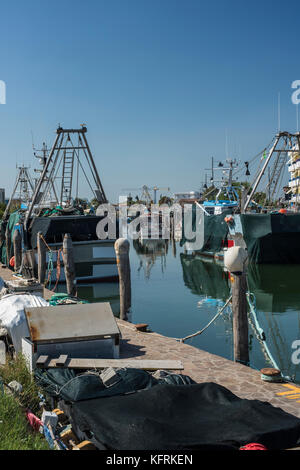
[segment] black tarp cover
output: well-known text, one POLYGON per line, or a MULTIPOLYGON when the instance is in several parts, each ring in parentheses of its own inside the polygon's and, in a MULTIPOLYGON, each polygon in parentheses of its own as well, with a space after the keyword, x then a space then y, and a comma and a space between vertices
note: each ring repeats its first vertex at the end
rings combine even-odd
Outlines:
POLYGON ((64 234, 67 233, 71 234, 72 241, 82 241, 97 240, 96 228, 98 223, 102 218, 97 216, 71 216, 51 217, 37 217, 32 220, 30 226, 30 245, 32 249, 35 249, 37 244, 37 235, 40 231, 48 243, 62 243, 64 234))
POLYGON ((300 214, 283 214, 277 213, 275 214, 241 214, 241 221, 243 229, 243 236, 247 246, 250 260, 255 263, 290 264, 300 263, 300 252, 299 248, 300 232, 300 214))
POLYGON ((195 383, 190 377, 180 374, 174 374, 167 372, 161 371, 161 378, 154 377, 148 372, 142 369, 128 368, 115 369, 117 380, 115 384, 109 387, 104 386, 99 373, 90 372, 78 373, 73 369, 62 368, 64 369, 51 368, 49 369, 36 369, 34 373, 38 385, 43 389, 45 393, 51 396, 73 402, 90 399, 104 397, 133 393, 139 390, 146 389, 158 385, 163 384, 186 385, 195 383))
POLYGON ((208 449, 233 450, 252 442, 263 444, 270 450, 290 448, 296 446, 300 440, 300 419, 299 419, 268 403, 255 400, 240 399, 224 387, 213 383, 180 386, 161 385, 129 395, 110 397, 79 402, 72 404, 61 403, 60 405, 69 416, 75 432, 82 438, 87 438, 96 444, 99 449, 118 450, 196 450, 208 449))

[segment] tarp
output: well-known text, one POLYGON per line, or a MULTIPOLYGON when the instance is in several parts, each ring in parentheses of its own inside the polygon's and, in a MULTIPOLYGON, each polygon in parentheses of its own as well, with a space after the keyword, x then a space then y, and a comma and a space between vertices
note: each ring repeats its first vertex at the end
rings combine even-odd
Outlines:
POLYGON ((188 249, 193 250, 193 244, 196 239, 196 237, 190 240, 187 239, 186 234, 188 231, 184 228, 188 226, 190 231, 197 232, 197 236, 198 240, 201 240, 201 247, 198 247, 196 242, 194 251, 198 251, 205 252, 203 251, 215 252, 220 251, 224 245, 228 235, 228 226, 224 219, 227 215, 232 213, 232 210, 228 209, 219 215, 205 215, 199 207, 198 209, 195 203, 190 211, 185 211, 182 226, 182 238, 180 244, 182 247, 187 241, 189 245, 188 249), (199 211, 199 222, 197 226, 196 211, 199 211))
POLYGON ((24 309, 27 307, 34 307, 47 306, 48 302, 41 297, 30 294, 10 294, 2 297, 0 301, 0 325, 7 329, 11 337, 16 353, 22 352, 22 338, 28 337, 30 336, 24 309))
POLYGON ((250 260, 256 263, 300 264, 300 252, 299 248, 300 232, 300 214, 283 214, 241 214, 241 219, 244 239, 246 243, 250 260))
POLYGON ((10 244, 9 248, 8 259, 10 259, 13 255, 13 238, 15 226, 20 222, 22 217, 22 212, 17 211, 9 215, 8 221, 1 221, 0 224, 1 237, 0 256, 1 261, 3 264, 7 264, 7 259, 6 236, 6 231, 8 231, 10 240, 10 244))
POLYGON ((96 228, 98 223, 102 218, 98 216, 78 216, 68 215, 70 216, 52 217, 36 217, 31 221, 29 230, 30 234, 29 242, 32 249, 35 249, 37 245, 37 236, 38 232, 41 232, 43 236, 47 241, 47 243, 62 243, 65 232, 71 234, 72 241, 82 241, 97 240, 96 228))
POLYGON ((44 392, 51 396, 73 402, 103 397, 113 396, 136 392, 138 390, 146 389, 159 384, 164 383, 183 385, 195 383, 192 379, 183 375, 166 373, 160 378, 156 378, 146 371, 140 369, 130 368, 115 369, 117 376, 116 383, 108 387, 104 385, 99 373, 89 372, 78 374, 72 369, 35 369, 35 377, 38 385, 43 388, 44 392))
POLYGON ((256 400, 240 399, 227 389, 214 383, 199 384, 182 386, 161 385, 132 394, 78 402, 71 405, 64 403, 58 404, 70 417, 74 432, 81 438, 89 438, 99 449, 120 450, 167 450, 238 449, 243 445, 253 442, 261 443, 271 450, 293 447, 300 443, 300 419, 297 418, 270 404, 256 400))

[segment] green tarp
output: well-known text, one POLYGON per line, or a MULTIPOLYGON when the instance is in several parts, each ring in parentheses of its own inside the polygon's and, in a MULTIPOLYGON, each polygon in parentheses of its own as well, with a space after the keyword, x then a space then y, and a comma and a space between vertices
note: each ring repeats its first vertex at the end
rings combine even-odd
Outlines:
POLYGON ((247 247, 250 260, 255 263, 300 264, 300 251, 299 247, 300 237, 300 214, 277 214, 243 214, 240 216, 243 229, 243 234, 247 247))
POLYGON ((200 208, 196 208, 196 205, 193 205, 192 211, 185 212, 182 224, 182 238, 180 244, 182 246, 187 242, 191 243, 196 241, 196 237, 190 240, 186 236, 186 232, 190 231, 197 232, 198 237, 202 239, 202 247, 198 247, 197 242, 195 245, 195 251, 199 251, 204 252, 204 251, 217 252, 221 250, 227 238, 229 232, 227 223, 224 220, 227 215, 232 214, 232 210, 227 210, 219 215, 205 215, 200 208), (199 222, 197 225, 196 211, 200 211, 198 213, 199 222), (188 230, 184 230, 186 226, 188 230))
POLYGON ((1 240, 0 253, 0 257, 1 261, 3 264, 7 264, 7 260, 6 239, 6 231, 8 231, 10 235, 10 244, 8 256, 8 261, 13 255, 13 239, 14 229, 16 225, 20 222, 22 214, 20 212, 16 211, 16 212, 12 213, 9 218, 7 222, 1 221, 0 224, 1 240))

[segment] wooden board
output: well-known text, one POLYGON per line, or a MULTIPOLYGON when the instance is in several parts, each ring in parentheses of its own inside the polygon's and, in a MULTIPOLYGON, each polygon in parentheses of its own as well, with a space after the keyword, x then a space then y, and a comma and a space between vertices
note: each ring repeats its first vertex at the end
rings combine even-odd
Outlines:
MULTIPOLYGON (((102 369, 110 367, 115 368, 134 368, 146 370, 183 370, 184 367, 181 361, 171 360, 145 360, 123 359, 90 359, 72 358, 68 358, 65 362, 64 366, 68 368, 81 369, 102 369)), ((57 367, 57 358, 51 358, 48 364, 41 366, 49 368, 52 367, 57 367)), ((39 361, 37 361, 37 365, 39 368, 39 361)))

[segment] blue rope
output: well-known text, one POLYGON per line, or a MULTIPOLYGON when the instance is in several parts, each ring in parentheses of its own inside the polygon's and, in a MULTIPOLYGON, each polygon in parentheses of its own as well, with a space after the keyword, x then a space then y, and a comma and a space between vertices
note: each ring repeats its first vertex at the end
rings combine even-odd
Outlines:
MULTIPOLYGON (((259 336, 259 339, 264 343, 264 347, 267 354, 274 368, 280 370, 280 369, 277 364, 270 351, 266 342, 266 338, 265 334, 263 330, 258 323, 256 305, 256 299, 254 294, 248 291, 247 295, 247 299, 251 314, 252 314, 257 332, 259 336), (252 296, 252 301, 251 299, 252 296)), ((287 376, 282 376, 285 380, 290 382, 293 381, 291 377, 287 376)))

